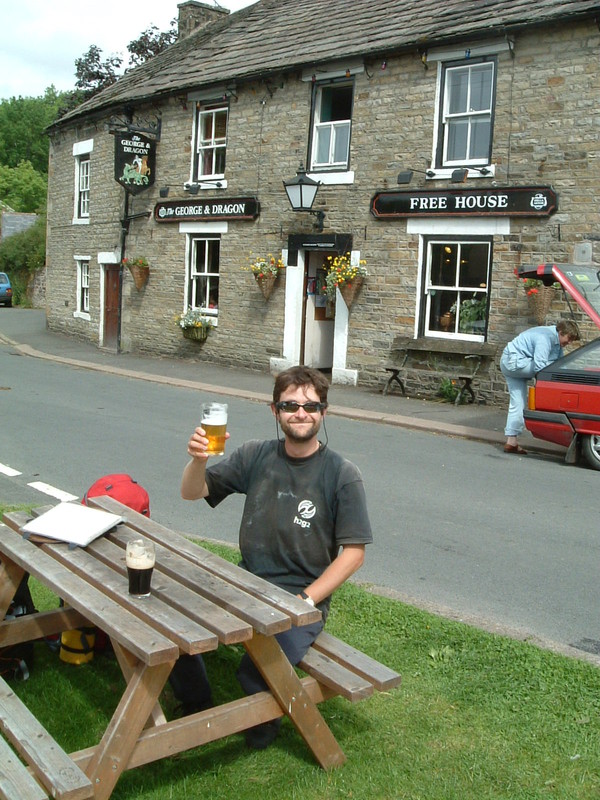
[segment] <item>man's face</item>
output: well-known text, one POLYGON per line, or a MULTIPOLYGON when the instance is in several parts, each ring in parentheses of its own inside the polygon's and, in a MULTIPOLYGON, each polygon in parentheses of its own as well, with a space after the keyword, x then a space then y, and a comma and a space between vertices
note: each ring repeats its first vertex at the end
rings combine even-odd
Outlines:
MULTIPOLYGON (((321 423, 325 410, 308 413, 304 408, 299 407, 295 412, 274 409, 279 421, 282 430, 286 437, 295 442, 301 442, 308 441, 316 436, 321 427, 321 423)), ((280 395, 279 402, 292 401, 302 404, 309 402, 320 402, 319 396, 313 386, 291 386, 280 395)))

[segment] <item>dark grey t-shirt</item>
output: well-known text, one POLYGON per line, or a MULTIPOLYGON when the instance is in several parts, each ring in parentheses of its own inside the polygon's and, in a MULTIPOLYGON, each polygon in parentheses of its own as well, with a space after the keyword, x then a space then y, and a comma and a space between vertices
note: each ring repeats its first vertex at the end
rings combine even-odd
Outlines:
MULTIPOLYGON (((337 555, 341 545, 371 543, 372 537, 361 474, 356 466, 325 446, 309 458, 293 459, 286 455, 283 441, 248 441, 225 459, 207 469, 206 478, 209 491, 207 501, 213 508, 232 493, 246 494, 246 499, 240 527, 239 541, 243 566, 251 572, 295 594, 299 592, 321 575, 337 555)), ((318 605, 326 615, 329 604, 328 600, 318 605)))

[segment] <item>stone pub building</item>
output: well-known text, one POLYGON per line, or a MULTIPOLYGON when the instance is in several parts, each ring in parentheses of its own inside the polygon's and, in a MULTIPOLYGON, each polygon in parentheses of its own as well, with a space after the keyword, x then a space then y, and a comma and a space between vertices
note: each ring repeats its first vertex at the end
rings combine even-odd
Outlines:
MULTIPOLYGON (((589 0, 419 0, 354 0, 262 0, 236 13, 191 0, 179 4, 179 41, 51 126, 47 270, 47 315, 49 327, 115 350, 190 357, 198 370, 203 360, 273 371, 301 362, 328 371, 334 382, 382 386, 388 375, 384 370, 397 337, 416 342, 423 353, 483 354, 487 361, 477 377, 479 395, 491 402, 504 400, 504 383, 496 365, 503 345, 534 321, 517 267, 544 262, 599 263, 600 135, 600 4, 589 0), (322 293, 329 256, 347 254, 353 263, 365 261, 368 275, 351 305, 322 293), (311 212, 292 210, 283 184, 305 171, 319 186, 311 212), (248 268, 256 258, 270 254, 286 264, 267 299, 248 268), (184 339, 176 318, 189 307, 197 308, 214 323, 205 342, 184 339), (137 282, 122 261, 147 260, 148 278, 137 282)), ((550 324, 569 310, 558 291, 546 317, 550 324)), ((415 374, 408 391, 424 381, 415 374)))

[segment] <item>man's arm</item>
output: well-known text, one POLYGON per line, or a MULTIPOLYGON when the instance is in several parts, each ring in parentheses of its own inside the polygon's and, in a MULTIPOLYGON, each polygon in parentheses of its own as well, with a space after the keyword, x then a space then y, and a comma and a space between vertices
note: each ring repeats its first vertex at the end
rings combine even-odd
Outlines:
POLYGON ((320 576, 312 583, 303 590, 317 604, 330 595, 361 567, 364 561, 365 549, 365 544, 345 545, 341 552, 320 576))
POLYGON ((184 469, 181 484, 181 497, 186 500, 197 500, 208 496, 209 492, 206 482, 206 469, 208 441, 204 434, 204 430, 200 427, 195 429, 188 443, 188 454, 192 456, 191 460, 184 469))

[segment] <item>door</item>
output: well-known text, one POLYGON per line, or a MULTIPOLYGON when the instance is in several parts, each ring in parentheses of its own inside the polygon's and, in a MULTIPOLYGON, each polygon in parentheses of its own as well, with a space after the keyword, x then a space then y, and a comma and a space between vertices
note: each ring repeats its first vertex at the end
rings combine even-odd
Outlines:
POLYGON ((117 350, 119 345, 120 301, 120 265, 105 265, 104 268, 105 279, 104 284, 104 316, 103 337, 102 346, 117 350))
POLYGON ((324 292, 326 256, 322 253, 315 251, 306 251, 306 258, 302 330, 301 364, 321 370, 331 370, 333 366, 333 358, 335 315, 335 303, 328 300, 327 296, 324 292))

